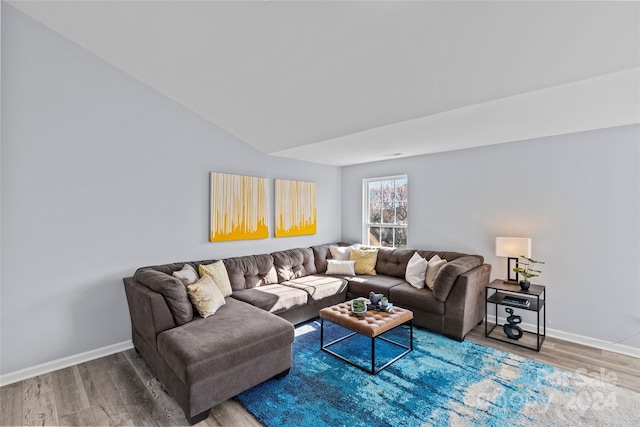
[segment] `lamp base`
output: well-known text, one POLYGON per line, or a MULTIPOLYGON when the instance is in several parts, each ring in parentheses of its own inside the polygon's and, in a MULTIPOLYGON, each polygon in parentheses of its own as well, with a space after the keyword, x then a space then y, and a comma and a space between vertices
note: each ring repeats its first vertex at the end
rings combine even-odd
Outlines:
POLYGON ((510 280, 503 280, 504 285, 505 284, 508 284, 519 285, 519 282, 518 281, 510 280))

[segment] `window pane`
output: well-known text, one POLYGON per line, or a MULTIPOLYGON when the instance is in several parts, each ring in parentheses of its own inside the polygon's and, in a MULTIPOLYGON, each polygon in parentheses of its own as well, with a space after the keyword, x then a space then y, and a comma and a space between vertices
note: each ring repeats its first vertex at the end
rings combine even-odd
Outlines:
POLYGON ((381 181, 374 181, 368 183, 369 202, 370 204, 374 203, 378 203, 381 202, 381 181))
POLYGON ((398 179, 400 180, 396 180, 395 199, 398 202, 405 202, 408 200, 407 185, 407 180, 405 179, 398 179))
POLYGON ((372 223, 381 223, 382 218, 381 209, 382 206, 381 203, 374 203, 376 204, 371 204, 369 210, 369 222, 372 223))
POLYGON ((380 244, 380 228, 376 227, 370 227, 369 230, 369 235, 368 244, 372 246, 379 246, 380 244))
POLYGON ((382 222, 386 224, 391 224, 395 223, 395 207, 393 203, 384 203, 382 215, 382 222))
POLYGON ((394 229, 392 228, 381 228, 380 233, 380 246, 388 247, 392 247, 394 244, 394 229))
POLYGON ((395 242, 395 246, 399 248, 406 248, 407 246, 407 229, 405 228, 396 228, 395 231, 396 231, 395 242))
POLYGON ((382 180, 383 201, 388 202, 390 202, 394 200, 395 196, 395 180, 384 180, 383 182, 382 180))
POLYGON ((407 203, 401 203, 397 205, 396 210, 396 223, 399 224, 407 224, 407 213, 408 215, 407 203))

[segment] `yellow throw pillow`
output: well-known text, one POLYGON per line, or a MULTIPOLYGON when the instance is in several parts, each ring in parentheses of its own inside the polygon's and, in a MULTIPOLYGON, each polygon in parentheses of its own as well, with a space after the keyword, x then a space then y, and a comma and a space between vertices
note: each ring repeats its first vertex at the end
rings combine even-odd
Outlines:
POLYGON ((199 314, 204 318, 212 315, 221 307, 225 304, 225 299, 219 288, 211 277, 207 275, 203 275, 198 281, 187 286, 187 291, 191 301, 196 308, 199 314))
POLYGON ((377 259, 378 249, 352 249, 350 253, 350 260, 355 261, 354 270, 356 274, 376 275, 375 267, 377 259))
POLYGON ((221 260, 214 263, 206 265, 199 265, 199 272, 201 276, 207 275, 211 277, 222 293, 224 297, 230 296, 232 293, 232 289, 227 271, 225 266, 222 260, 221 260))

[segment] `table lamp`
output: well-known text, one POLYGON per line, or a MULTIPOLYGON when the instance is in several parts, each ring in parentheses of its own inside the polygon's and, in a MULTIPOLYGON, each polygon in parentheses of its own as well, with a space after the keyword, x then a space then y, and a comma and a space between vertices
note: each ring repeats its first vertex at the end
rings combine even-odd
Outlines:
POLYGON ((508 276, 504 283, 518 284, 519 280, 519 274, 515 272, 515 278, 512 278, 512 273, 513 269, 512 264, 513 260, 518 267, 518 259, 520 256, 531 257, 531 238, 500 237, 496 237, 496 257, 508 257, 507 267, 508 276))

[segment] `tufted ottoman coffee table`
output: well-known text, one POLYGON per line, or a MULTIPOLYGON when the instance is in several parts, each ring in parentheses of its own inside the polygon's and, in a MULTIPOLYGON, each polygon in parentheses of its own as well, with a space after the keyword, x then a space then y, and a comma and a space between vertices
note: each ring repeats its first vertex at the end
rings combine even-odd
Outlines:
POLYGON ((321 349, 359 368, 375 375, 396 361, 412 351, 413 331, 412 327, 413 311, 395 306, 391 312, 369 310, 364 317, 358 317, 351 311, 351 301, 342 303, 321 309, 319 313, 321 320, 321 335, 320 339, 321 349), (357 334, 360 334, 371 338, 371 368, 363 367, 328 348, 357 334), (375 363, 375 338, 380 339, 404 349, 402 353, 376 370, 375 363), (324 345, 324 319, 352 331, 352 333, 324 345), (409 345, 404 345, 381 336, 381 334, 407 323, 409 324, 409 345))

